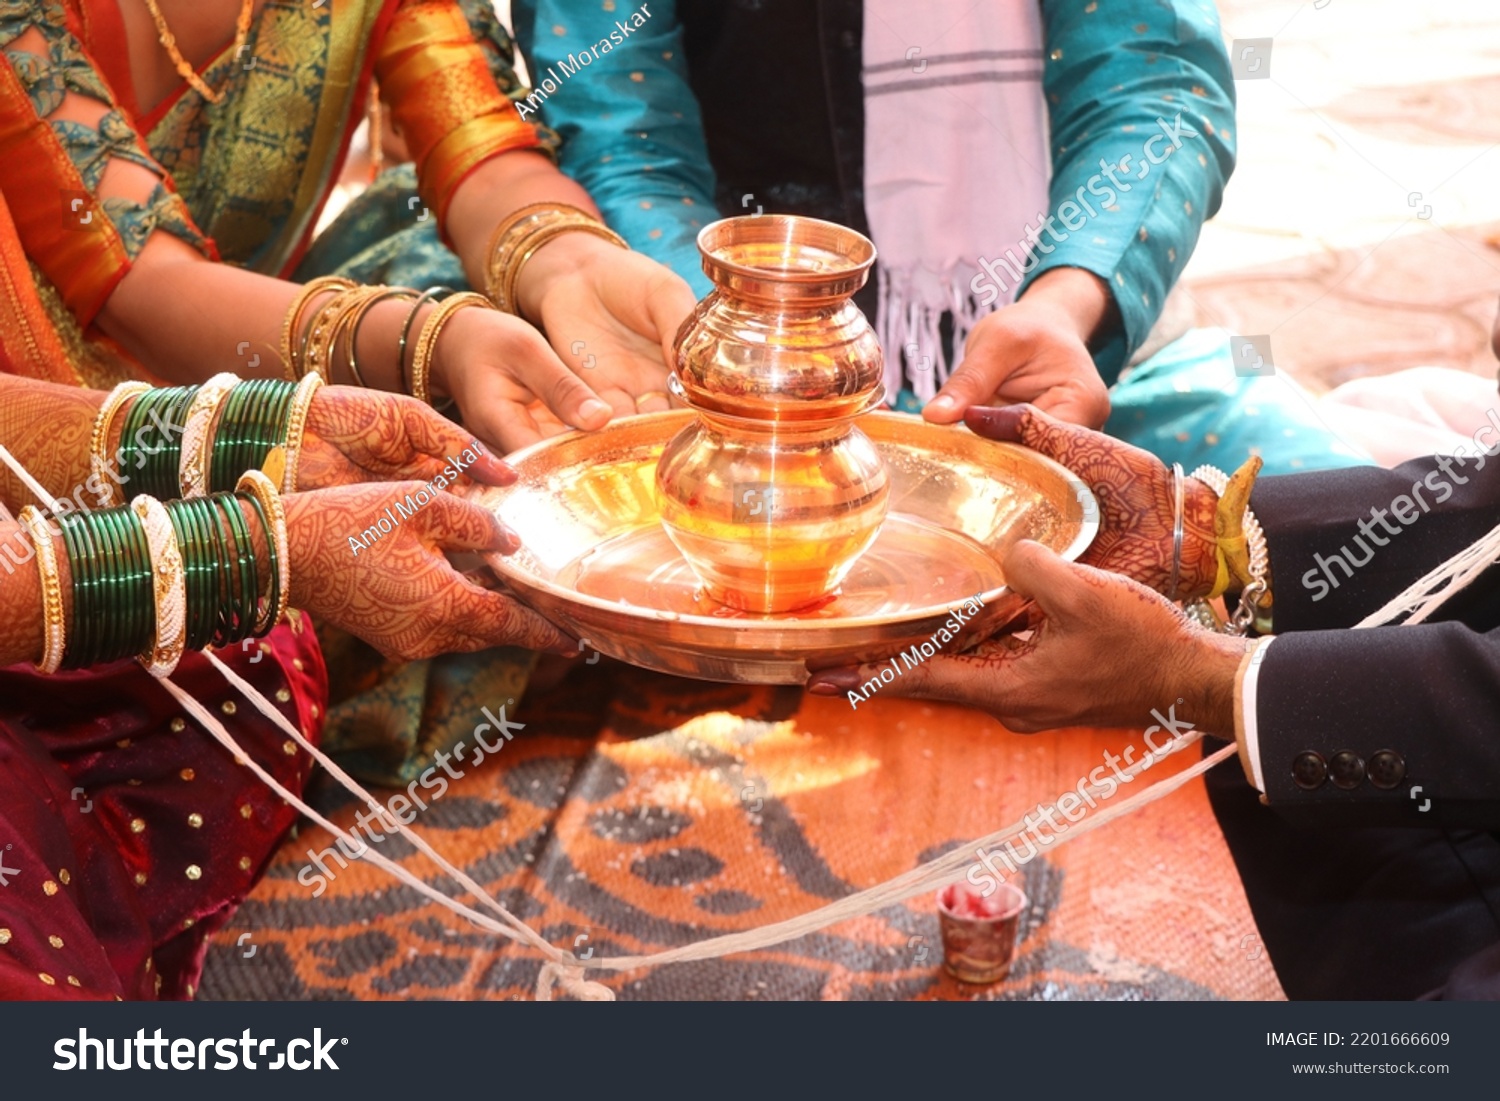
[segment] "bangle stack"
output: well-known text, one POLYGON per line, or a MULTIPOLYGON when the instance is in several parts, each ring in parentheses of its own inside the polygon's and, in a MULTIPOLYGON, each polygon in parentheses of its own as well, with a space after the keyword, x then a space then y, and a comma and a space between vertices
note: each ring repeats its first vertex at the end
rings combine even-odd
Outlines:
POLYGON ((294 491, 298 460, 312 400, 323 380, 312 374, 295 384, 280 380, 239 381, 234 375, 220 374, 201 387, 153 389, 137 383, 114 390, 96 418, 91 441, 91 467, 115 504, 122 496, 107 481, 126 487, 122 497, 128 500, 144 494, 165 500, 179 495, 190 498, 233 490, 242 472, 262 467, 274 449, 282 449, 286 462, 282 492, 294 491), (112 464, 106 453, 113 422, 126 402, 123 432, 112 464))
POLYGON ((285 612, 289 583, 285 517, 275 486, 259 472, 246 475, 245 491, 163 502, 149 496, 137 496, 130 506, 55 517, 69 565, 71 604, 64 614, 59 573, 47 523, 35 508, 23 509, 22 521, 36 542, 43 589, 45 625, 41 672, 82 668, 133 656, 156 677, 169 675, 187 650, 229 646, 268 632, 285 612), (264 588, 252 525, 257 523, 266 548, 268 584, 264 588))
POLYGON ((280 347, 280 352, 286 380, 295 382, 306 373, 302 364, 300 335, 304 312, 313 300, 326 292, 347 290, 355 286, 354 281, 339 277, 324 277, 315 279, 303 286, 288 311, 283 326, 280 347))
POLYGON ((173 387, 147 390, 132 400, 125 411, 118 461, 121 472, 130 482, 127 498, 144 493, 160 498, 172 498, 178 494, 181 464, 181 440, 186 420, 186 413, 197 393, 197 387, 173 387))
MULTIPOLYGON (((328 383, 340 347, 352 382, 362 387, 369 386, 360 368, 356 349, 361 325, 373 307, 388 300, 404 300, 410 303, 397 346, 397 373, 410 395, 429 403, 431 367, 438 336, 451 317, 462 309, 473 307, 495 308, 490 299, 474 293, 456 294, 451 288, 439 287, 422 292, 406 287, 359 286, 342 279, 320 279, 306 285, 289 308, 283 331, 282 354, 290 380, 317 376, 328 383), (443 300, 416 329, 421 311, 446 294, 443 300), (416 333, 410 368, 407 353, 416 333), (313 300, 332 294, 315 309, 313 300)), ((566 224, 545 223, 547 238, 570 228, 590 228, 574 224, 570 215, 566 224)), ((578 210, 577 214, 595 230, 624 245, 617 236, 578 210)), ((546 241, 538 239, 531 243, 521 262, 546 241)), ((289 458, 288 477, 293 474, 295 465, 289 458)))
POLYGON ((492 303, 481 294, 466 292, 448 298, 438 305, 424 323, 413 354, 410 379, 411 395, 419 401, 431 404, 430 380, 432 363, 438 339, 443 329, 456 314, 467 308, 494 309, 492 303))
POLYGON ((520 310, 516 298, 516 290, 521 272, 527 262, 540 248, 559 235, 569 232, 585 232, 605 239, 622 248, 629 248, 620 236, 585 211, 565 204, 543 202, 530 204, 515 211, 498 225, 489 242, 486 294, 499 310, 519 316, 520 310))

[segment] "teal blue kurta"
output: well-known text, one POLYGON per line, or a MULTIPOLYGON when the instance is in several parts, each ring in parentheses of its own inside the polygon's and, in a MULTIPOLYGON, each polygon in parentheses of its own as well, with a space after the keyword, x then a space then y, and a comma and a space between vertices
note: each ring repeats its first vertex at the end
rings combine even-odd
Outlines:
MULTIPOLYGON (((1204 220, 1217 210, 1235 159, 1233 79, 1213 4, 1191 0, 1042 0, 1046 95, 1053 166, 1050 200, 1054 214, 1082 188, 1097 201, 1103 169, 1115 169, 1105 182, 1116 197, 1092 226, 1056 244, 1026 280, 1061 266, 1091 270, 1111 287, 1122 325, 1094 354, 1102 378, 1115 385, 1109 430, 1188 467, 1207 461, 1231 469, 1253 452, 1261 454, 1271 472, 1343 466, 1365 461, 1322 426, 1302 392, 1283 377, 1239 378, 1234 372, 1226 333, 1196 331, 1118 379, 1146 338, 1194 248, 1204 220), (1182 129, 1183 146, 1141 177, 1143 146, 1164 127, 1182 129)), ((672 267, 703 295, 709 289, 693 242, 700 227, 718 216, 701 112, 691 91, 674 0, 654 0, 648 25, 571 77, 539 107, 539 116, 562 137, 561 168, 590 191, 609 223, 635 248, 672 267)), ((513 0, 513 14, 534 74, 546 74, 594 42, 612 17, 601 0, 513 0)))

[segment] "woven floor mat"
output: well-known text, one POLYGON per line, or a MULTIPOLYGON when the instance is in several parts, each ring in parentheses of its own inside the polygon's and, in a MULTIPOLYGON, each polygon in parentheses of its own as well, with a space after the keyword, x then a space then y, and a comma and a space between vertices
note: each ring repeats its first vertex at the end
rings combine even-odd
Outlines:
MULTIPOLYGON (((890 877, 1056 799, 1130 743, 1145 751, 1140 732, 1074 730, 1034 737, 1013 736, 987 717, 953 707, 876 697, 853 712, 846 700, 807 697, 799 689, 707 685, 605 663, 579 669, 550 694, 529 695, 508 713, 526 727, 479 766, 448 765, 460 778, 416 787, 415 828, 553 943, 600 956, 653 951, 793 916, 890 877)), ((1030 900, 1015 966, 1006 982, 987 987, 964 986, 944 975, 932 895, 754 954, 607 977, 622 999, 1255 999, 1281 996, 1202 786, 1197 780, 1166 799, 1070 844, 1047 846, 1021 870, 1030 900)), ((199 997, 207 999, 530 998, 539 967, 536 957, 468 925, 366 863, 330 853, 310 862, 334 840, 317 826, 289 839, 251 898, 211 947, 199 997)), ((453 884, 400 838, 379 843, 381 851, 437 885, 453 884)), ((324 777, 313 801, 341 825, 354 827, 356 807, 324 777)), ((1157 764, 1112 797, 1115 802, 1198 759, 1196 748, 1157 764)))

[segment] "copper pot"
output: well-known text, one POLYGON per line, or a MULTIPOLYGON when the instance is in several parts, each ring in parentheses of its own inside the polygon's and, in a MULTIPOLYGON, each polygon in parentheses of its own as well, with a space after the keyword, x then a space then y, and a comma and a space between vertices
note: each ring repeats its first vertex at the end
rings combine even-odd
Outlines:
POLYGON ((829 598, 877 535, 886 514, 890 486, 879 453, 853 421, 883 402, 883 358, 874 330, 852 300, 876 259, 874 245, 859 233, 831 223, 795 216, 769 215, 726 219, 705 227, 697 237, 705 271, 716 285, 678 333, 672 391, 696 411, 696 420, 669 442, 658 463, 656 483, 663 526, 712 598, 734 609, 776 614, 811 607, 829 598))

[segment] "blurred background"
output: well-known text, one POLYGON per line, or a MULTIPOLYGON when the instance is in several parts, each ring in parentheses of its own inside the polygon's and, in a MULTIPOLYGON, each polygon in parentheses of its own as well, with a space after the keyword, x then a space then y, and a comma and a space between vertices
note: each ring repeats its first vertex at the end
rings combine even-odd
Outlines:
POLYGON ((1500 295, 1500 4, 1495 0, 1218 0, 1226 37, 1238 64, 1238 165, 1219 214, 1208 226, 1185 275, 1183 290, 1195 323, 1219 325, 1238 334, 1270 334, 1275 365, 1318 393, 1355 378, 1420 365, 1447 366, 1494 378, 1497 368, 1488 340, 1500 295))

